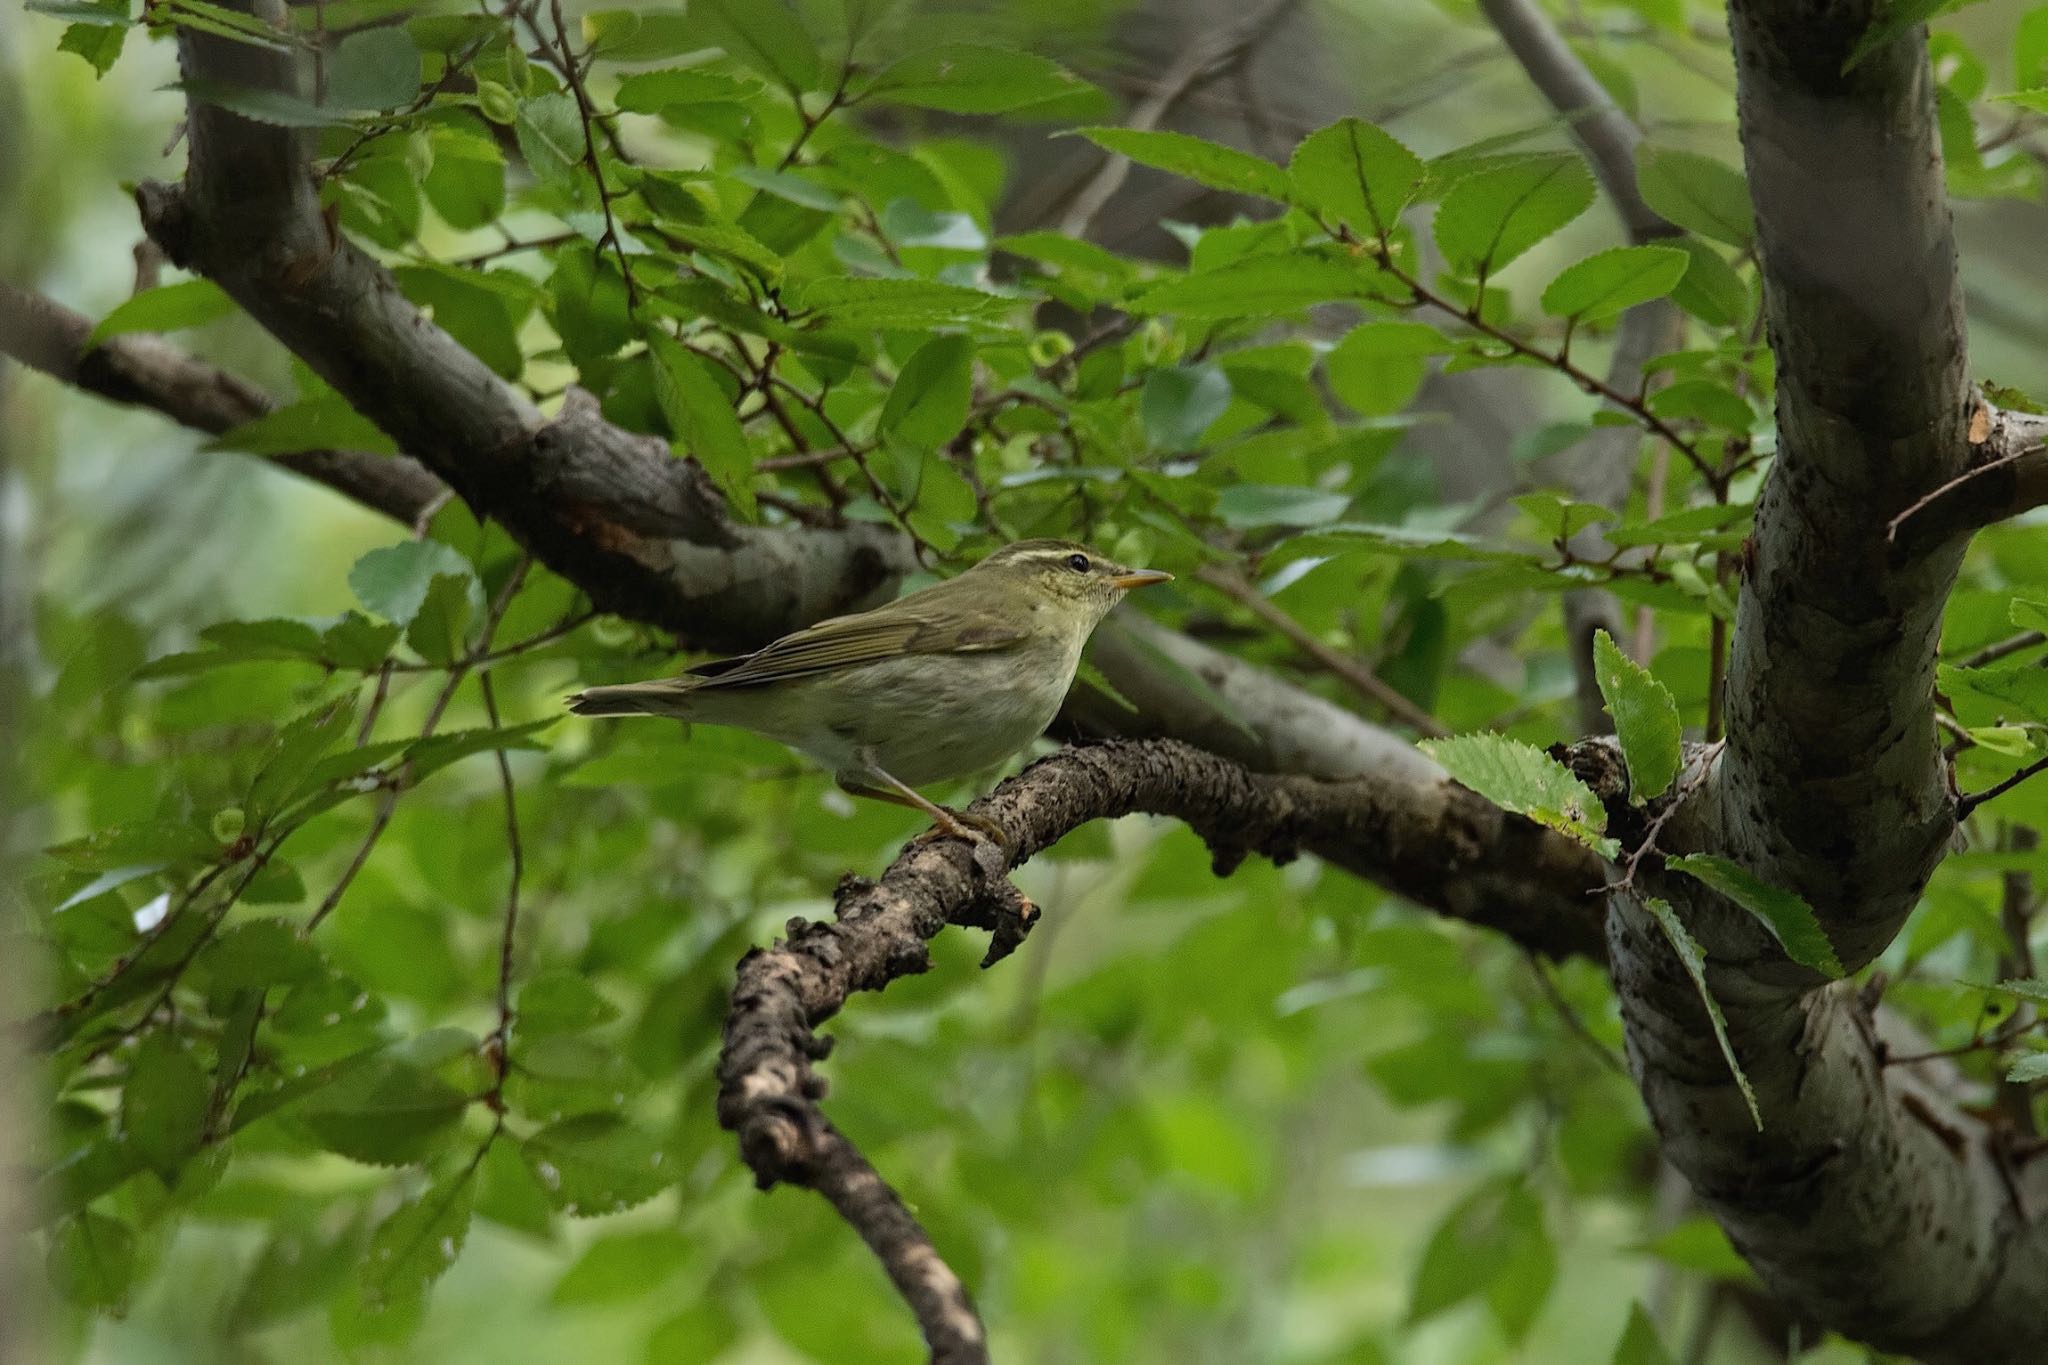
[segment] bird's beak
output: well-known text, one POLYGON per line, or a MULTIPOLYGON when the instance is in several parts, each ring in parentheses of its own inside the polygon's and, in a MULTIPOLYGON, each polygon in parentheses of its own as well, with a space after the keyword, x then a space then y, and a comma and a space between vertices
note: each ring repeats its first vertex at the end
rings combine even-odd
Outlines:
POLYGON ((1114 576, 1110 580, 1115 587, 1126 591, 1146 586, 1170 582, 1173 578, 1172 574, 1157 570, 1144 569, 1130 571, 1114 576))

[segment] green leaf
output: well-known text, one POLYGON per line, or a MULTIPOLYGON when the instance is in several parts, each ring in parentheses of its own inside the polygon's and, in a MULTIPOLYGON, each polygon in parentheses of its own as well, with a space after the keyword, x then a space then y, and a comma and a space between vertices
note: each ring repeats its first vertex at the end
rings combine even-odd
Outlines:
POLYGON ((883 70, 862 97, 956 114, 995 114, 1011 112, 1093 90, 1094 86, 1050 59, 1033 53, 969 44, 945 44, 914 52, 883 70))
POLYGON ((1541 1206, 1522 1186, 1495 1182, 1484 1186, 1452 1210, 1437 1227, 1423 1252, 1412 1291, 1407 1321, 1414 1324, 1474 1297, 1486 1294, 1512 1341, 1524 1336, 1554 1277, 1554 1261, 1544 1229, 1541 1206), (1512 1292, 1496 1299, 1496 1292, 1509 1280, 1517 1280, 1512 1292))
POLYGON ((1635 1249, 1659 1259, 1672 1266, 1708 1277, 1746 1282, 1754 1280, 1754 1275, 1719 1225, 1706 1215, 1695 1215, 1685 1219, 1661 1234, 1642 1243, 1635 1249))
POLYGON ((267 819, 304 789, 303 780, 318 760, 347 734, 355 715, 355 697, 350 695, 317 707, 293 720, 281 730, 251 784, 244 804, 259 822, 267 819))
POLYGON ((595 990, 581 974, 563 969, 552 969, 534 975, 521 989, 517 1000, 516 1025, 522 1035, 539 1036, 579 1032, 602 1025, 618 1017, 620 1011, 595 990))
POLYGON ((160 286, 140 292, 113 308, 93 329, 85 342, 88 350, 112 337, 130 332, 169 332, 202 325, 234 312, 234 301, 211 280, 193 279, 160 286))
POLYGON ((470 1101, 446 1081, 404 1061, 386 1055, 347 1072, 306 1101, 299 1112, 304 1124, 325 1148, 357 1161, 382 1166, 412 1164, 423 1160, 437 1150, 444 1134, 454 1127, 470 1101))
POLYGON ((1632 1304, 1627 1322, 1612 1358, 1612 1365, 1676 1365, 1658 1335, 1654 1325, 1640 1304, 1632 1304))
POLYGON ((923 280, 848 277, 817 278, 802 291, 800 305, 805 311, 820 314, 824 321, 836 326, 906 330, 992 320, 1014 310, 1021 301, 954 284, 923 280))
POLYGON ((431 310, 434 322, 503 378, 517 379, 525 366, 513 314, 503 293, 484 282, 477 272, 436 265, 401 265, 393 272, 407 298, 431 310))
POLYGON ((1744 1099, 1757 1131, 1763 1131, 1763 1122, 1753 1089, 1737 1058, 1727 1031, 1725 1017, 1706 980, 1704 953, 1669 902, 1656 897, 1645 897, 1641 903, 1659 925, 1694 984, 1707 1014, 1719 1048, 1744 1099))
POLYGON ((382 111, 410 103, 420 91, 421 55, 409 32, 400 25, 366 28, 343 38, 326 58, 324 104, 338 109, 382 111))
MULTIPOLYGON (((434 164, 420 185, 427 200, 448 225, 464 231, 487 227, 498 219, 505 207, 505 165, 503 155, 492 140, 455 127, 436 127, 430 132, 434 164)), ((516 123, 516 113, 506 121, 516 123)))
POLYGON ((1428 357, 1453 351, 1452 343, 1427 324, 1402 321, 1367 322, 1353 329, 1325 355, 1323 365, 1332 392, 1352 410, 1367 417, 1389 416, 1407 408, 1429 372, 1428 357))
POLYGON ((764 88, 759 80, 695 65, 631 73, 621 80, 616 97, 617 106, 623 111, 654 114, 672 106, 703 103, 745 101, 764 88))
POLYGON ((1647 545, 1686 544, 1720 539, 1731 543, 1713 548, 1735 548, 1747 533, 1746 524, 1754 512, 1753 504, 1729 503, 1686 509, 1646 522, 1627 523, 1609 528, 1604 534, 1612 544, 1622 547, 1647 545))
POLYGON ((584 1114, 551 1124, 529 1137, 521 1148, 528 1166, 554 1206, 572 1216, 590 1217, 621 1211, 655 1196, 678 1176, 659 1142, 612 1114, 584 1114))
POLYGON ((1380 129, 1355 118, 1347 118, 1308 136, 1298 145, 1289 163, 1288 176, 1294 202, 1314 215, 1349 224, 1358 235, 1382 239, 1394 227, 1403 208, 1413 198, 1425 175, 1422 161, 1404 145, 1380 129))
POLYGON ((1962 8, 1979 0, 1881 0, 1874 17, 1846 58, 1841 69, 1845 75, 1879 49, 1890 44, 1912 29, 1941 14, 1962 8))
POLYGON ((1231 484, 1219 492, 1215 512, 1224 524, 1235 529, 1254 529, 1276 526, 1297 528, 1319 526, 1335 521, 1350 507, 1351 494, 1286 485, 1231 484))
MULTIPOLYGON (((549 1299, 556 1305, 622 1303, 640 1299, 661 1287, 690 1261, 694 1243, 672 1228, 651 1228, 614 1235, 591 1243, 557 1283, 549 1299)), ((666 1362, 705 1361, 713 1358, 714 1354, 677 1354, 661 1358, 666 1362)))
POLYGON ((1545 290, 1540 303, 1547 313, 1591 322, 1613 316, 1639 304, 1668 295, 1686 274, 1692 259, 1684 250, 1661 246, 1634 246, 1608 249, 1564 269, 1545 290))
POLYGON ((2017 709, 2028 719, 2048 722, 2048 671, 2031 664, 2006 665, 1968 668, 1943 664, 1937 668, 1939 690, 1953 698, 1958 692, 1974 693, 2017 709))
POLYGON ((1071 130, 1113 153, 1217 189, 1280 201, 1289 199, 1290 183, 1286 170, 1258 156, 1178 132, 1097 126, 1071 130))
POLYGON ((1130 311, 1143 314, 1172 313, 1189 319, 1273 317, 1287 316, 1314 305, 1337 300, 1379 297, 1387 278, 1368 264, 1347 262, 1320 255, 1291 253, 1246 259, 1200 273, 1165 280, 1148 287, 1128 301, 1130 311))
POLYGON ((688 20, 702 34, 725 49, 733 59, 769 77, 793 93, 821 88, 820 42, 808 33, 784 0, 694 0, 688 10, 688 20))
POLYGON ((368 671, 379 667, 400 635, 400 627, 391 623, 373 620, 351 609, 326 630, 321 639, 319 654, 328 662, 338 667, 368 671))
POLYGON ((1505 809, 1519 813, 1607 854, 1612 851, 1613 841, 1602 838, 1606 812, 1595 795, 1569 769, 1532 745, 1494 733, 1478 733, 1421 742, 1420 747, 1446 769, 1452 778, 1505 809))
POLYGON ((474 578, 474 572, 467 560, 451 547, 437 540, 408 540, 371 550, 357 559, 347 577, 352 592, 367 610, 399 627, 409 626, 423 607, 435 578, 443 576, 474 578))
POLYGON ((880 439, 900 441, 923 452, 939 449, 956 437, 966 422, 972 398, 973 347, 966 337, 956 334, 939 335, 921 346, 903 366, 882 407, 876 430, 880 439))
POLYGON ((543 719, 514 726, 472 729, 438 734, 415 742, 406 753, 415 782, 458 760, 479 753, 501 750, 538 750, 546 747, 534 741, 533 736, 542 730, 559 723, 560 717, 550 716, 543 719))
POLYGON ((1637 187, 1651 208, 1675 225, 1738 248, 1747 249, 1755 233, 1754 210, 1742 173, 1709 156, 1643 143, 1637 151, 1637 187))
POLYGON ((50 1242, 45 1261, 51 1284, 64 1299, 81 1307, 118 1310, 125 1302, 135 1270, 135 1236, 126 1223, 89 1210, 59 1224, 50 1242))
POLYGON ((1591 204, 1595 193, 1591 174, 1581 159, 1567 153, 1523 159, 1461 178, 1444 197, 1434 221, 1435 240, 1454 268, 1491 274, 1576 218, 1591 204))
POLYGON ((2026 978, 2028 979, 2009 979, 1987 988, 1995 990, 2044 1005, 2048 1005, 2048 980, 2026 978))
POLYGON ((373 1310, 418 1300, 458 1258, 470 1226, 477 1166, 470 1164, 449 1180, 433 1183, 416 1198, 395 1210, 372 1233, 360 1268, 363 1303, 373 1310))
POLYGON ((1667 867, 1695 878, 1754 914, 1772 932, 1791 959, 1830 977, 1842 977, 1844 969, 1810 905, 1794 893, 1769 886, 1737 864, 1719 855, 1701 853, 1667 858, 1667 867))
POLYGON ((1729 327, 1741 324, 1750 314, 1750 288, 1741 275, 1710 244, 1687 236, 1675 244, 1689 256, 1688 270, 1671 294, 1675 303, 1711 326, 1729 327))
POLYGON ((201 952, 195 964, 216 991, 259 990, 306 981, 321 970, 321 955, 285 920, 272 918, 246 921, 226 930, 201 952))
POLYGON ((576 194, 586 150, 580 110, 573 96, 557 90, 520 103, 515 129, 517 144, 530 169, 542 183, 564 187, 572 196, 576 194))
POLYGON ((1593 652, 1596 680, 1615 726, 1629 774, 1631 802, 1639 805, 1666 792, 1681 767, 1681 726, 1677 706, 1670 692, 1645 669, 1621 652, 1605 629, 1595 631, 1593 652))
POLYGON ((731 400, 709 363, 661 330, 650 330, 647 343, 654 362, 654 392, 661 411, 682 448, 706 470, 746 516, 753 515, 753 456, 731 400))
POLYGON ((1694 379, 1671 384, 1650 395, 1647 404, 1653 413, 1668 420, 1692 419, 1734 434, 1748 434, 1755 424, 1755 413, 1745 399, 1726 384, 1714 380, 1694 379))
POLYGON ((449 665, 465 652, 467 632, 473 609, 472 596, 478 583, 465 565, 465 572, 458 574, 437 574, 430 580, 425 595, 406 632, 407 643, 429 664, 449 665))
POLYGON ((2027 1084, 2048 1080, 2048 1051, 2037 1051, 2022 1055, 2012 1063, 2006 1074, 2007 1082, 2027 1084))
POLYGON ((341 395, 328 392, 287 405, 213 437, 204 448, 211 450, 235 450, 254 455, 277 455, 329 449, 349 449, 384 454, 395 453, 396 446, 377 426, 357 413, 341 395))
POLYGON ((160 1029, 147 1035, 135 1050, 122 1091, 122 1133, 142 1161, 168 1184, 175 1182, 180 1169, 199 1148, 204 1132, 210 1090, 205 1073, 192 1056, 160 1029))
POLYGON ((1231 381, 1218 365, 1207 363, 1193 366, 1155 369, 1147 374, 1140 395, 1139 412, 1150 444, 1163 451, 1182 451, 1194 447, 1230 404, 1232 394, 1231 381))
POLYGON ((1583 529, 1611 519, 1614 514, 1603 506, 1567 500, 1548 490, 1514 496, 1512 503, 1530 517, 1542 537, 1556 541, 1568 541, 1583 529))
POLYGON ((110 24, 95 22, 78 22, 68 26, 58 42, 58 50, 78 55, 92 66, 97 76, 103 77, 119 58, 130 30, 125 24, 110 24))

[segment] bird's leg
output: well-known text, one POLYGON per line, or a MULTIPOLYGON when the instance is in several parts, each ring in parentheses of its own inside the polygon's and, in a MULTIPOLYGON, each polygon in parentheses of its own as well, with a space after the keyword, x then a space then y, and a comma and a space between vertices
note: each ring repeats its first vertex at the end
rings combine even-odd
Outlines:
POLYGON ((840 786, 851 794, 886 801, 921 811, 932 820, 936 828, 918 836, 913 842, 920 842, 936 837, 954 837, 970 843, 992 841, 1007 855, 1013 845, 1007 831, 993 821, 965 812, 956 812, 931 801, 872 762, 867 762, 860 776, 873 779, 876 784, 839 778, 840 786))

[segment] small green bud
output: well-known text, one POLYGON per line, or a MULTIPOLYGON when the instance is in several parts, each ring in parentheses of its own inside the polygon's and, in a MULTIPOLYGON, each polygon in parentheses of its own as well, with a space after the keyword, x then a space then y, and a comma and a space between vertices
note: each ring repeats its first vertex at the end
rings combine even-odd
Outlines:
POLYGON ((241 807, 228 807, 215 812, 211 822, 211 833, 216 841, 224 845, 231 845, 242 836, 246 828, 246 814, 241 807))

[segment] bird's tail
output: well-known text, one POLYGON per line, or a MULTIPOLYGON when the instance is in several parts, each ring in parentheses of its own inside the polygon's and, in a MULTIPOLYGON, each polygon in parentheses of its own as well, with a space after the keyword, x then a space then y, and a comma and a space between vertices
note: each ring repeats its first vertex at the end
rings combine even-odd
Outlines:
POLYGON ((687 717, 689 713, 689 695, 696 690, 697 679, 665 680, 632 684, 590 688, 573 695, 566 702, 573 715, 602 716, 640 714, 687 717))

